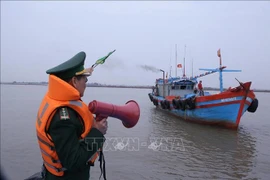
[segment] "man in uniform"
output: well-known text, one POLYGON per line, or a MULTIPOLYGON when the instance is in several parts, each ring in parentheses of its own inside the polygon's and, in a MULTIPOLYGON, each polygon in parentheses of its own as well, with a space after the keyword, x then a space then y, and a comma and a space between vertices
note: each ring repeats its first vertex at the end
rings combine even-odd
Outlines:
POLYGON ((107 117, 101 120, 96 122, 94 117, 88 109, 88 106, 80 99, 83 97, 86 86, 87 77, 90 76, 93 70, 92 68, 84 69, 84 63, 86 56, 85 52, 80 52, 67 61, 57 66, 46 71, 49 76, 48 90, 40 106, 37 117, 36 126, 37 136, 45 171, 45 180, 89 180, 90 176, 90 166, 93 165, 98 155, 102 155, 102 147, 105 140, 105 136, 107 129, 107 117))

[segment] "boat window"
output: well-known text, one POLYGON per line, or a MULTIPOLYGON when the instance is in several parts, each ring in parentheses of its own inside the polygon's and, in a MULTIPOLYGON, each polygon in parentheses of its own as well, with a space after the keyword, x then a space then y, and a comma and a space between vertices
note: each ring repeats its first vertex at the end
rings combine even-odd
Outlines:
POLYGON ((186 89, 186 86, 180 86, 180 89, 186 89))
POLYGON ((193 88, 190 84, 189 86, 188 84, 187 89, 193 89, 193 88))

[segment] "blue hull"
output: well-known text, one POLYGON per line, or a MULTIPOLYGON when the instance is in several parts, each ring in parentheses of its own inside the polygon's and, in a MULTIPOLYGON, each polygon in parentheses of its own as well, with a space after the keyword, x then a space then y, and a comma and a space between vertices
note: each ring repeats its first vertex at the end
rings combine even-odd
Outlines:
MULTIPOLYGON (((166 99, 162 98, 164 97, 156 96, 152 94, 153 98, 158 99, 158 103, 157 107, 174 115, 181 118, 182 119, 190 121, 195 121, 199 123, 211 124, 215 124, 233 127, 237 127, 238 126, 237 122, 238 114, 240 110, 242 99, 243 101, 244 96, 236 96, 224 102, 224 99, 220 99, 216 100, 201 102, 196 103, 196 108, 194 109, 187 109, 183 110, 179 109, 175 109, 171 103, 170 105, 170 109, 163 109, 160 102, 166 99)), ((251 98, 247 97, 244 104, 241 112, 241 116, 246 112, 249 106, 252 102, 251 98)))

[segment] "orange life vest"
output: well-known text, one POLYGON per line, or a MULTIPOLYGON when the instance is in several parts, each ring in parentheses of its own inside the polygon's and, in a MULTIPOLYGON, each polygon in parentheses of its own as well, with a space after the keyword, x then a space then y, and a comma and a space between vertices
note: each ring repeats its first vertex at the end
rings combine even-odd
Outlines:
MULTIPOLYGON (((36 129, 38 141, 45 167, 51 173, 57 176, 63 176, 66 169, 62 165, 60 161, 56 152, 54 144, 49 134, 47 133, 53 116, 58 108, 64 106, 69 107, 76 111, 80 116, 84 123, 84 132, 82 133, 80 138, 84 139, 89 132, 92 126, 93 120, 93 116, 88 109, 88 107, 85 103, 80 100, 80 95, 78 91, 73 87, 64 81, 53 75, 50 75, 49 78, 48 91, 43 99, 43 100, 38 111, 36 123, 36 129)), ((97 158, 98 154, 97 152, 89 161, 93 163, 93 161, 97 158)))

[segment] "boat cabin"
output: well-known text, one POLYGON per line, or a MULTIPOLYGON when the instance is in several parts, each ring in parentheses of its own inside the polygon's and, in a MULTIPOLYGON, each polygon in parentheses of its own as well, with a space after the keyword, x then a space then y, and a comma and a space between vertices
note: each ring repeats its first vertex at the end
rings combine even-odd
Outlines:
POLYGON ((178 96, 183 97, 187 94, 191 94, 193 93, 197 83, 196 79, 178 78, 173 78, 165 79, 164 83, 162 78, 156 80, 156 84, 153 88, 154 95, 155 94, 159 96, 178 96))

